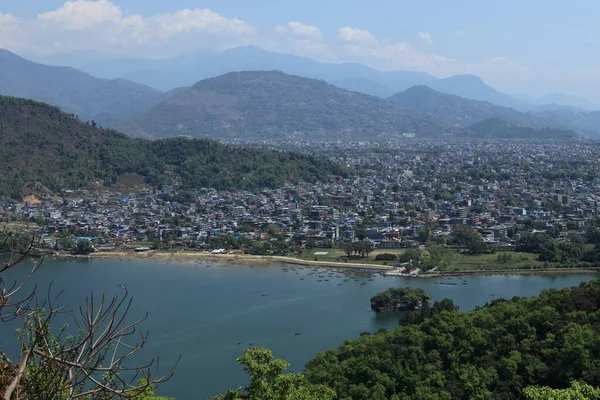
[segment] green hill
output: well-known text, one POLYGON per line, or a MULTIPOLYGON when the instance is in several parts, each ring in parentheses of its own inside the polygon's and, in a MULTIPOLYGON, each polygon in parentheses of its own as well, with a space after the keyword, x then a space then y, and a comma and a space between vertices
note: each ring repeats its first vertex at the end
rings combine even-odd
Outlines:
POLYGON ((123 130, 135 136, 160 138, 187 135, 195 137, 262 139, 323 139, 330 140, 375 139, 413 132, 420 136, 438 136, 446 130, 446 124, 434 116, 424 116, 379 98, 338 88, 323 81, 295 76, 276 71, 249 71, 230 73, 203 81, 164 100, 124 126, 123 130))
POLYGON ((534 298, 497 299, 470 312, 458 312, 450 299, 436 302, 429 308, 407 313, 401 327, 345 342, 337 349, 323 352, 307 364, 305 375, 311 384, 323 384, 335 390, 339 399, 351 400, 374 399, 416 400, 433 399, 463 400, 474 399, 523 399, 523 389, 532 385, 547 386, 558 389, 570 387, 572 381, 581 380, 595 387, 600 386, 600 280, 597 279, 570 289, 546 290, 534 298))
POLYGON ((233 187, 251 189, 262 187, 276 187, 301 181, 315 182, 330 179, 332 175, 347 175, 348 169, 323 159, 299 154, 238 147, 220 144, 212 140, 179 138, 155 141, 131 138, 113 130, 100 129, 82 122, 72 115, 62 112, 59 108, 31 100, 0 96, 0 157, 3 161, 0 165, 0 194, 19 199, 25 189, 35 191, 82 187, 92 184, 109 184, 116 181, 117 176, 126 173, 136 173, 145 177, 147 182, 154 185, 166 181, 165 171, 174 171, 185 188, 209 187, 220 188, 233 187))

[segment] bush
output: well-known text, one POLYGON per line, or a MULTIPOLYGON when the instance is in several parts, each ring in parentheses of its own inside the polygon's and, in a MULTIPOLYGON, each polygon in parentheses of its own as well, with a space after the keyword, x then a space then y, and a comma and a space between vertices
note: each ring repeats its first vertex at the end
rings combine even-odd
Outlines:
POLYGON ((378 254, 375 258, 376 261, 394 261, 398 259, 397 255, 389 253, 381 253, 383 254, 378 254))

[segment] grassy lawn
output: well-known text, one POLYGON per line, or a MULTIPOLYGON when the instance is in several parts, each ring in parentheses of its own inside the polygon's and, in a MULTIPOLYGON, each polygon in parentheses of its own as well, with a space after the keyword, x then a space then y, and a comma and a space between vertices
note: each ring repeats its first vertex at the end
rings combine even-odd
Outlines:
MULTIPOLYGON (((490 254, 474 255, 466 253, 460 253, 455 249, 451 249, 451 265, 444 269, 438 269, 437 272, 452 272, 456 271, 518 269, 541 267, 545 264, 537 260, 537 254, 516 252, 498 252, 495 254, 490 254), (506 263, 497 263, 498 255, 509 254, 511 257, 510 261, 506 263)), ((407 249, 375 249, 367 258, 357 257, 348 258, 344 252, 338 248, 316 248, 304 250, 297 258, 313 261, 353 263, 394 266, 395 262, 389 260, 387 265, 382 261, 375 261, 376 255, 382 253, 403 254, 407 249), (314 254, 316 253, 328 253, 326 254, 314 254)))
POLYGON ((0 222, 0 231, 8 231, 19 232, 30 231, 39 227, 36 223, 28 222, 0 222))
MULTIPOLYGON (((385 253, 402 254, 406 249, 377 249, 370 253, 368 257, 365 258, 361 257, 347 257, 344 251, 338 248, 314 248, 312 249, 308 249, 302 252, 298 257, 298 258, 311 261, 334 262, 341 262, 378 265, 385 266, 384 261, 376 261, 375 258, 378 254, 385 253), (324 255, 320 254, 314 255, 317 253, 328 253, 324 255)), ((389 265, 393 266, 394 262, 389 262, 388 260, 389 265)))
POLYGON ((529 266, 540 266, 544 264, 537 260, 537 255, 532 253, 506 252, 512 256, 512 260, 507 263, 498 263, 497 260, 498 255, 503 253, 475 255, 460 253, 453 251, 451 265, 444 271, 451 271, 482 270, 491 269, 495 270, 500 269, 504 269, 523 268, 529 266))

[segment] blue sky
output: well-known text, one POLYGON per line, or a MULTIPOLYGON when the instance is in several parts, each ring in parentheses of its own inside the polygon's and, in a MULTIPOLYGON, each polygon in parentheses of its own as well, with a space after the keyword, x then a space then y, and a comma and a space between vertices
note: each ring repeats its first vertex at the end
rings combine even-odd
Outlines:
POLYGON ((24 55, 46 57, 79 52, 96 52, 106 56, 167 57, 190 51, 217 50, 251 43, 270 50, 308 56, 323 61, 336 62, 351 61, 365 63, 380 69, 405 69, 420 70, 440 76, 473 72, 500 89, 514 93, 542 94, 557 91, 570 94, 598 98, 600 75, 600 25, 596 20, 600 12, 600 2, 589 0, 567 2, 555 0, 508 0, 498 1, 476 0, 439 0, 417 1, 391 0, 149 0, 28 0, 0 2, 0 46, 24 55))

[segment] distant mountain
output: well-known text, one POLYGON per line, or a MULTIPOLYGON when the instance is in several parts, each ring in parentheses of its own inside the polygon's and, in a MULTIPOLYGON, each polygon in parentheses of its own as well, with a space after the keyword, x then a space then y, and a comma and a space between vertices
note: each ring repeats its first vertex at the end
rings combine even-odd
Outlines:
POLYGON ((457 75, 433 81, 426 84, 429 87, 439 92, 456 95, 468 99, 486 101, 501 106, 521 110, 529 110, 531 106, 521 102, 506 94, 500 92, 488 85, 479 77, 472 75, 457 75))
POLYGON ((499 106, 486 101, 473 100, 450 94, 442 93, 434 90, 427 86, 415 86, 405 91, 392 95, 388 100, 402 106, 410 109, 416 112, 430 114, 438 116, 448 120, 456 125, 465 126, 493 117, 499 117, 513 121, 513 123, 528 125, 539 125, 539 123, 534 115, 520 112, 511 108, 499 106))
POLYGON ((529 127, 525 127, 518 125, 499 117, 493 117, 472 125, 464 129, 460 132, 459 136, 464 137, 469 137, 475 139, 526 139, 549 140, 547 139, 562 140, 571 139, 577 136, 573 131, 548 128, 537 129, 529 127))
MULTIPOLYGON (((245 46, 226 50, 221 53, 202 52, 187 54, 177 57, 163 60, 117 59, 91 63, 83 66, 82 70, 96 76, 106 78, 124 78, 165 91, 181 86, 190 86, 201 80, 222 75, 227 73, 254 70, 276 70, 305 77, 324 80, 330 83, 348 80, 359 80, 370 81, 373 85, 387 88, 383 94, 383 98, 414 85, 436 80, 434 76, 422 72, 400 71, 384 72, 356 63, 343 63, 339 64, 318 62, 309 58, 272 52, 253 46, 245 46)), ((362 91, 342 84, 340 86, 351 90, 362 91)), ((365 93, 374 94, 367 84, 365 93)))
POLYGON ((96 78, 73 68, 42 65, 25 59, 5 50, 0 50, 0 94, 12 96, 29 98, 58 106, 70 113, 76 114, 83 120, 94 120, 105 126, 114 126, 126 120, 148 108, 161 98, 163 93, 149 87, 121 79, 109 80, 96 78))
POLYGON ((549 110, 536 113, 538 118, 543 118, 546 122, 546 126, 556 127, 562 129, 575 130, 579 135, 590 137, 600 138, 600 111, 590 112, 581 112, 565 109, 553 110, 549 110))
POLYGON ((446 131, 447 127, 443 120, 434 116, 423 116, 387 101, 360 93, 352 92, 330 85, 322 81, 290 75, 277 71, 252 71, 248 72, 231 73, 201 81, 189 89, 178 93, 156 105, 122 128, 132 135, 157 138, 185 135, 196 137, 205 136, 215 138, 282 139, 286 138, 344 140, 355 139, 374 139, 415 132, 418 136, 436 136, 446 131))
POLYGON ((380 71, 359 63, 328 63, 318 62, 309 58, 273 52, 253 46, 244 46, 226 50, 221 53, 209 52, 190 53, 164 60, 133 59, 114 59, 90 62, 80 67, 80 62, 75 66, 95 76, 108 79, 121 78, 137 82, 164 91, 183 86, 190 86, 200 80, 218 76, 227 73, 254 70, 278 70, 286 73, 310 78, 323 80, 342 88, 384 98, 417 85, 426 85, 440 92, 457 95, 465 98, 490 102, 494 104, 524 111, 537 111, 570 108, 579 108, 583 110, 595 110, 600 108, 587 100, 558 94, 553 94, 540 98, 520 96, 514 97, 500 92, 486 84, 478 77, 471 75, 460 75, 439 79, 426 73, 411 71, 380 71))
POLYGON ((542 111, 556 109, 570 109, 574 111, 593 111, 600 110, 600 105, 586 99, 557 93, 552 93, 541 97, 527 96, 513 96, 521 101, 529 103, 536 106, 536 110, 542 111))
POLYGON ((207 139, 192 140, 183 138, 155 141, 133 139, 113 130, 100 129, 85 123, 53 106, 27 99, 0 96, 0 162, 0 194, 16 199, 27 193, 100 185, 114 183, 119 175, 129 173, 141 175, 149 184, 169 183, 173 172, 183 188, 213 187, 222 189, 234 187, 249 189, 261 187, 276 187, 301 181, 317 182, 330 179, 334 176, 347 175, 349 171, 344 167, 321 158, 290 153, 244 148, 226 145, 207 139))
POLYGON ((347 78, 347 79, 329 82, 332 84, 341 88, 366 94, 382 98, 387 98, 398 92, 403 91, 415 85, 424 85, 431 81, 428 79, 418 79, 420 78, 396 81, 398 82, 379 83, 376 81, 364 78, 347 78))

